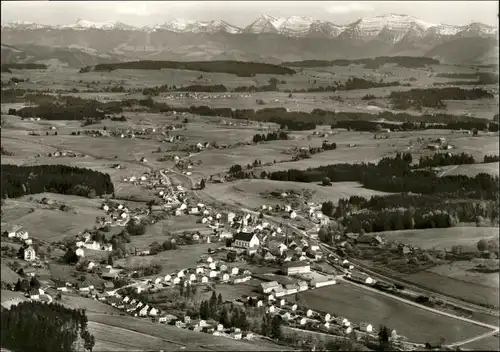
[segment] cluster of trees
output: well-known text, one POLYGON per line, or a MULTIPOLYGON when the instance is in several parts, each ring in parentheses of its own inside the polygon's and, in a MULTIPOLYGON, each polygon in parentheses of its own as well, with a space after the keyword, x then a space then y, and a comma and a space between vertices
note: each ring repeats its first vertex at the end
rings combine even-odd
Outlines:
POLYGON ((458 200, 450 201, 445 197, 438 195, 418 195, 405 193, 385 196, 374 196, 369 199, 357 196, 353 196, 347 199, 340 199, 337 207, 331 202, 323 202, 321 211, 328 216, 342 219, 341 223, 348 232, 374 232, 394 230, 438 228, 452 227, 461 222, 467 223, 476 222, 479 226, 487 219, 493 222, 498 221, 498 211, 499 203, 498 199, 490 200, 458 200))
POLYGON ((47 69, 47 65, 43 64, 29 63, 11 63, 7 64, 1 64, 2 73, 3 72, 8 72, 3 70, 17 69, 21 70, 23 69, 27 70, 32 69, 41 69, 39 70, 47 69))
POLYGON ((468 90, 456 87, 445 87, 443 88, 413 89, 406 91, 392 91, 389 97, 390 98, 394 108, 403 110, 411 108, 421 109, 423 107, 435 108, 439 109, 447 107, 443 100, 473 100, 485 98, 493 98, 493 95, 484 89, 476 88, 468 90))
POLYGON ((360 182, 365 188, 394 193, 408 192, 424 194, 439 194, 451 197, 485 199, 496 199, 499 189, 499 178, 483 173, 472 177, 461 175, 440 177, 433 171, 411 169, 412 156, 410 153, 398 154, 393 158, 385 157, 376 164, 372 163, 350 164, 338 164, 322 166, 303 170, 291 169, 287 171, 279 171, 267 173, 267 177, 272 180, 281 181, 306 182, 321 182, 326 176, 333 182, 342 182, 351 181, 360 182))
POLYGON ((286 132, 282 131, 277 131, 279 132, 272 132, 265 134, 258 134, 254 135, 253 140, 254 143, 258 143, 264 141, 289 140, 288 139, 288 135, 286 132))
POLYGON ((401 67, 412 68, 420 68, 429 65, 440 65, 438 60, 426 57, 397 56, 393 57, 381 56, 383 57, 367 58, 350 60, 346 59, 341 59, 328 61, 324 60, 310 60, 291 62, 283 62, 282 65, 292 67, 318 67, 341 66, 348 66, 352 64, 357 65, 363 65, 367 68, 372 69, 376 69, 386 64, 395 64, 401 67))
POLYGON ((473 156, 468 153, 463 152, 459 154, 443 153, 436 153, 432 155, 428 156, 424 156, 420 157, 417 168, 424 168, 428 167, 431 168, 435 167, 452 165, 473 164, 476 162, 473 156))
POLYGON ((131 235, 132 236, 141 236, 145 234, 146 230, 146 223, 142 221, 136 222, 138 221, 130 220, 127 224, 125 230, 126 228, 127 233, 131 235))
POLYGON ((173 250, 177 249, 177 245, 175 241, 176 240, 172 241, 165 241, 161 244, 155 241, 150 246, 150 254, 153 255, 157 254, 163 251, 173 250))
POLYGON ((18 110, 11 109, 14 114, 23 118, 38 117, 48 120, 82 120, 90 118, 92 119, 99 120, 106 118, 106 115, 111 114, 120 114, 123 110, 120 102, 107 102, 105 103, 94 100, 88 100, 69 96, 63 98, 61 102, 57 103, 51 102, 45 102, 35 106, 24 107, 18 110))
POLYGON ((136 268, 134 273, 132 274, 132 278, 137 278, 145 276, 150 276, 159 274, 162 270, 162 266, 159 264, 150 264, 152 265, 143 266, 136 268))
POLYGON ((2 146, 0 148, 0 155, 5 156, 10 156, 14 155, 13 153, 8 151, 2 146))
POLYGON ((233 74, 242 77, 252 77, 259 74, 294 75, 296 71, 286 67, 270 64, 249 62, 233 61, 195 61, 189 62, 167 61, 150 61, 142 60, 140 61, 126 62, 106 64, 99 64, 95 66, 89 66, 81 69, 80 73, 95 71, 101 71, 108 72, 119 69, 137 69, 150 70, 173 69, 207 72, 213 72, 233 74))
POLYGON ((95 338, 87 330, 87 319, 85 311, 79 309, 75 310, 67 308, 59 304, 46 304, 39 302, 23 302, 13 306, 9 309, 2 309, 1 314, 1 322, 2 324, 1 335, 2 346, 12 351, 25 352, 38 351, 42 352, 63 351, 75 351, 79 347, 91 351, 95 344, 95 338))
POLYGON ((109 175, 94 170, 63 165, 50 165, 22 166, 2 164, 1 185, 2 198, 14 198, 26 195, 47 192, 83 196, 91 198, 97 196, 114 193, 114 187, 109 175))
POLYGON ((282 318, 278 315, 267 315, 267 314, 263 316, 263 320, 261 326, 261 334, 276 340, 280 340, 283 336, 282 327, 281 329, 282 323, 282 318))
POLYGON ((497 162, 500 161, 500 156, 498 155, 485 155, 483 161, 485 163, 497 162))
POLYGON ((333 85, 313 87, 311 88, 296 89, 290 90, 285 90, 285 92, 294 93, 305 93, 326 92, 345 91, 350 90, 367 89, 383 87, 398 86, 403 85, 396 81, 392 82, 383 82, 382 79, 378 82, 372 81, 357 77, 352 77, 343 83, 337 82, 333 85))
POLYGON ((478 72, 474 73, 437 73, 436 77, 452 79, 466 79, 469 81, 455 81, 451 82, 439 83, 441 85, 481 85, 498 84, 498 74, 489 72, 478 72))

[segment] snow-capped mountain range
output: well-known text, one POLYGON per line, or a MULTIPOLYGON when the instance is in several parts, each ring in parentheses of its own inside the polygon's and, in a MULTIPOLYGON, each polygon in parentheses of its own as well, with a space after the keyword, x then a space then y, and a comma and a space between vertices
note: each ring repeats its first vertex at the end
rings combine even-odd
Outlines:
POLYGON ((347 25, 337 25, 328 21, 315 20, 309 17, 293 16, 286 18, 279 18, 268 15, 263 15, 244 28, 240 28, 221 20, 216 20, 205 22, 181 19, 173 20, 160 25, 140 27, 135 27, 119 22, 112 22, 96 23, 84 20, 79 20, 73 25, 46 25, 27 22, 17 21, 2 25, 2 30, 31 30, 50 29, 55 30, 59 29, 88 30, 94 29, 103 30, 115 30, 148 32, 167 31, 178 33, 207 33, 211 34, 222 33, 237 34, 241 33, 258 34, 272 33, 295 37, 319 37, 351 39, 369 39, 377 37, 390 35, 394 42, 400 40, 410 32, 414 36, 424 37, 429 36, 493 36, 498 32, 497 28, 479 23, 472 23, 468 25, 458 26, 430 23, 408 15, 392 14, 367 18, 362 18, 355 22, 347 25))

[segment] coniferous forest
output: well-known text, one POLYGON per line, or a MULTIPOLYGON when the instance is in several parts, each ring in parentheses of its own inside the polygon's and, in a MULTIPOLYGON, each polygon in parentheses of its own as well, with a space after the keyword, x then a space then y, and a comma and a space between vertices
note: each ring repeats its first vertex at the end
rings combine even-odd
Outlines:
POLYGON ((39 302, 23 302, 6 309, 2 307, 1 316, 1 346, 10 350, 17 352, 70 352, 87 349, 91 351, 95 343, 95 338, 87 331, 87 318, 84 310, 76 310, 70 309, 58 304, 47 304, 39 302))
POLYGON ((14 198, 29 194, 48 192, 89 197, 100 196, 106 194, 112 194, 115 190, 109 174, 105 174, 90 169, 59 165, 15 166, 17 165, 2 164, 1 185, 2 198, 14 198))

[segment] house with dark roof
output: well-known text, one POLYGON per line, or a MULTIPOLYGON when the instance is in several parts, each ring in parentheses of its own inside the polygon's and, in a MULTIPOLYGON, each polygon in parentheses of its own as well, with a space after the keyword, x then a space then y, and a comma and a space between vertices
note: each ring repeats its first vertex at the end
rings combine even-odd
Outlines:
POLYGON ((233 237, 234 241, 232 246, 237 248, 241 248, 245 249, 257 247, 260 245, 260 241, 258 237, 253 233, 245 232, 239 232, 233 237))

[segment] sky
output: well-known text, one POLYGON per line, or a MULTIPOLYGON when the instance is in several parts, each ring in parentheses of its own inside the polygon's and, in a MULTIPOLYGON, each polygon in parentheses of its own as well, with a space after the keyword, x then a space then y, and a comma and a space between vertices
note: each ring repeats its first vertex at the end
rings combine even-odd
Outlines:
POLYGON ((224 20, 229 23, 241 27, 246 26, 263 14, 279 17, 296 16, 307 16, 320 20, 326 20, 340 25, 351 23, 362 17, 371 17, 391 13, 411 15, 425 21, 438 24, 463 25, 473 22, 479 22, 498 27, 498 1, 97 1, 58 1, 52 2, 42 1, 1 1, 1 20, 2 24, 17 20, 54 25, 75 23, 79 18, 95 22, 117 21, 136 26, 161 24, 177 18, 202 21, 215 20, 224 20))

